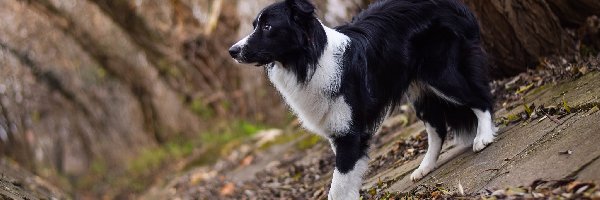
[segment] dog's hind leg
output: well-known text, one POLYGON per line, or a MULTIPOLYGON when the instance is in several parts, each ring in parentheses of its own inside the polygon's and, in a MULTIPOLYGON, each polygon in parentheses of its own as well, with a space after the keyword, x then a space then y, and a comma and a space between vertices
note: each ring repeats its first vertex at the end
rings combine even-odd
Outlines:
POLYGON ((332 147, 334 151, 336 159, 335 168, 330 190, 328 196, 328 200, 358 200, 360 196, 359 191, 362 184, 362 179, 365 172, 367 171, 369 159, 367 153, 368 148, 371 135, 367 133, 360 133, 353 132, 331 138, 332 147))
POLYGON ((483 150, 486 146, 494 141, 497 129, 494 124, 492 117, 493 109, 492 96, 487 77, 488 71, 486 64, 485 52, 483 50, 478 40, 475 41, 464 43, 463 56, 463 61, 464 70, 461 72, 468 85, 472 94, 476 96, 469 105, 477 117, 477 134, 473 142, 473 150, 476 152, 483 150))
POLYGON ((486 146, 494 141, 496 129, 493 122, 491 113, 492 111, 491 101, 484 96, 490 91, 481 91, 475 90, 471 87, 457 86, 453 86, 451 81, 444 84, 438 84, 432 87, 436 94, 442 99, 454 104, 458 110, 452 113, 456 117, 462 117, 462 119, 454 119, 450 116, 451 127, 466 127, 462 130, 458 129, 456 133, 457 141, 461 141, 465 144, 472 144, 464 140, 472 139, 473 151, 477 152, 483 150, 486 146), (476 129, 469 129, 471 123, 476 121, 476 129), (467 131, 476 131, 476 134, 469 133, 467 131), (473 114, 467 114, 464 112, 472 112, 473 114), (476 135, 473 139, 471 135, 476 135))
POLYGON ((418 102, 414 103, 417 114, 423 121, 425 125, 428 136, 428 148, 426 153, 418 168, 411 174, 411 180, 416 181, 421 179, 435 169, 437 161, 441 151, 443 142, 447 133, 447 128, 443 114, 443 108, 437 101, 436 97, 426 97, 418 102))
POLYGON ((478 121, 477 130, 477 134, 473 142, 473 151, 477 152, 483 150, 486 146, 494 141, 496 129, 493 124, 492 118, 489 110, 481 110, 473 107, 473 111, 477 117, 478 121))
MULTIPOLYGON (((473 151, 478 152, 494 141, 496 129, 493 124, 491 112, 492 112, 492 104, 491 95, 487 83, 483 79, 479 79, 448 70, 443 77, 434 80, 430 80, 427 82, 434 93, 443 99, 460 107, 468 108, 473 112, 474 116, 464 119, 464 125, 467 127, 471 120, 470 118, 476 118, 477 125, 475 137, 473 140, 473 151)), ((469 134, 458 135, 458 137, 468 136, 469 134)))
MULTIPOLYGON (((426 153, 418 168, 411 174, 411 181, 417 181, 425 176, 435 169, 437 160, 438 160, 443 142, 443 138, 440 137, 436 128, 433 127, 425 121, 426 130, 428 134, 428 148, 426 153)), ((446 130, 444 129, 438 129, 441 130, 446 130)))

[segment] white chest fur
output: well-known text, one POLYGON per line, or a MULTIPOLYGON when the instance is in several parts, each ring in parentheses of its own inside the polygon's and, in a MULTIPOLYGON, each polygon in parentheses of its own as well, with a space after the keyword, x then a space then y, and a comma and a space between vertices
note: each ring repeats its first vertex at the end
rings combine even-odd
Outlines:
POLYGON ((277 63, 268 70, 268 76, 270 80, 281 94, 294 113, 299 117, 304 127, 308 130, 323 136, 329 136, 333 134, 343 134, 348 131, 351 121, 351 109, 342 96, 332 96, 331 94, 339 90, 341 82, 342 70, 341 61, 345 48, 350 41, 348 37, 334 30, 324 26, 328 43, 316 69, 313 76, 308 83, 303 85, 298 83, 295 74, 277 63))

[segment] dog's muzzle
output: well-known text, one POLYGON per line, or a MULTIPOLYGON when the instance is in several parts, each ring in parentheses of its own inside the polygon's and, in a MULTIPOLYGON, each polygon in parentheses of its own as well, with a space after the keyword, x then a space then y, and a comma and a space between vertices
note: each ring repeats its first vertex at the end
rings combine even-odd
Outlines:
POLYGON ((233 58, 239 61, 239 57, 242 49, 239 45, 235 45, 233 46, 229 49, 229 53, 231 56, 233 58))

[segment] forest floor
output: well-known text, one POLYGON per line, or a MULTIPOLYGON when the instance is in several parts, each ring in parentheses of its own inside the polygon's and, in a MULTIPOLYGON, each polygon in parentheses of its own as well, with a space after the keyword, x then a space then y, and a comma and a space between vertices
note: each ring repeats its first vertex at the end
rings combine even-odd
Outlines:
MULTIPOLYGON (((580 61, 568 61, 564 59, 544 60, 538 69, 505 80, 493 82, 494 93, 497 102, 496 121, 500 128, 496 141, 481 152, 475 153, 468 149, 458 149, 446 143, 437 169, 418 182, 410 182, 410 173, 417 168, 425 152, 427 137, 422 124, 416 121, 409 110, 389 118, 374 138, 370 154, 370 170, 366 176, 361 193, 364 199, 395 199, 405 197, 433 198, 452 197, 483 198, 526 197, 600 198, 600 157, 600 110, 600 66, 598 57, 580 61)), ((181 198, 186 199, 271 199, 275 198, 292 199, 326 199, 333 166, 333 154, 328 143, 307 133, 298 133, 297 123, 283 130, 270 130, 264 131, 212 166, 192 169, 155 186, 144 195, 143 199, 181 198)))
MULTIPOLYGON (((497 105, 495 114, 496 122, 500 129, 495 142, 479 153, 475 153, 468 149, 455 148, 449 141, 444 147, 437 169, 418 182, 410 181, 409 175, 419 164, 427 147, 427 136, 421 123, 417 122, 409 106, 402 106, 402 111, 386 120, 372 142, 370 169, 366 176, 361 193, 363 199, 440 198, 476 198, 481 199, 512 198, 540 198, 547 197, 600 199, 600 123, 600 57, 569 62, 565 59, 543 60, 539 68, 508 79, 493 82, 493 87, 497 105)), ((230 144, 234 149, 210 166, 190 167, 162 178, 138 198, 143 199, 326 199, 333 168, 333 154, 328 143, 317 136, 304 132, 296 122, 284 128, 261 131, 252 138, 230 144)), ((0 179, 0 199, 43 199, 51 196, 61 198, 65 197, 64 193, 32 174, 20 171, 17 166, 7 161, 1 161, 0 168, 3 173, 0 179)))

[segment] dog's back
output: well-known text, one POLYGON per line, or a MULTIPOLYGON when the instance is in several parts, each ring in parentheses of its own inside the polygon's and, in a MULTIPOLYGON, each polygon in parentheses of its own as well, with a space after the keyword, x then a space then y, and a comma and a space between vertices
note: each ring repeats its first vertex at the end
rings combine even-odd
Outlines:
POLYGON ((473 145, 473 151, 480 151, 494 140, 495 130, 492 120, 492 99, 488 83, 486 59, 480 39, 480 30, 475 17, 462 2, 454 0, 383 0, 375 3, 355 17, 351 23, 335 28, 340 32, 352 38, 350 46, 345 53, 345 72, 342 90, 353 111, 353 124, 360 124, 369 132, 375 131, 388 109, 401 101, 402 95, 407 94, 419 117, 425 124, 428 134, 429 148, 420 166, 410 177, 414 180, 419 180, 435 168, 436 162, 449 126, 455 133, 457 141, 465 145, 473 145))
MULTIPOLYGON (((481 47, 479 27, 474 15, 460 2, 453 0, 382 0, 374 3, 367 9, 358 14, 350 23, 336 28, 340 32, 352 38, 352 44, 345 54, 345 66, 349 67, 346 73, 351 74, 360 73, 366 76, 355 78, 365 80, 352 80, 352 75, 347 75, 347 82, 358 82, 363 81, 370 97, 361 101, 376 108, 373 110, 382 110, 389 105, 398 103, 411 84, 415 82, 426 85, 425 89, 432 85, 442 85, 449 82, 453 85, 462 85, 466 87, 474 87, 478 90, 485 91, 485 95, 478 97, 480 101, 491 101, 487 84, 487 72, 485 54, 481 47)), ((382 112, 371 112, 365 111, 364 119, 374 128, 381 117, 382 112)), ((472 120, 465 120, 464 123, 454 121, 452 116, 448 116, 450 122, 456 129, 467 129, 473 126, 472 120)), ((444 106, 448 112, 460 114, 462 109, 455 106, 444 106)), ((472 112, 462 115, 470 119, 476 119, 472 112)), ((430 89, 419 93, 426 92, 435 92, 430 89)))

